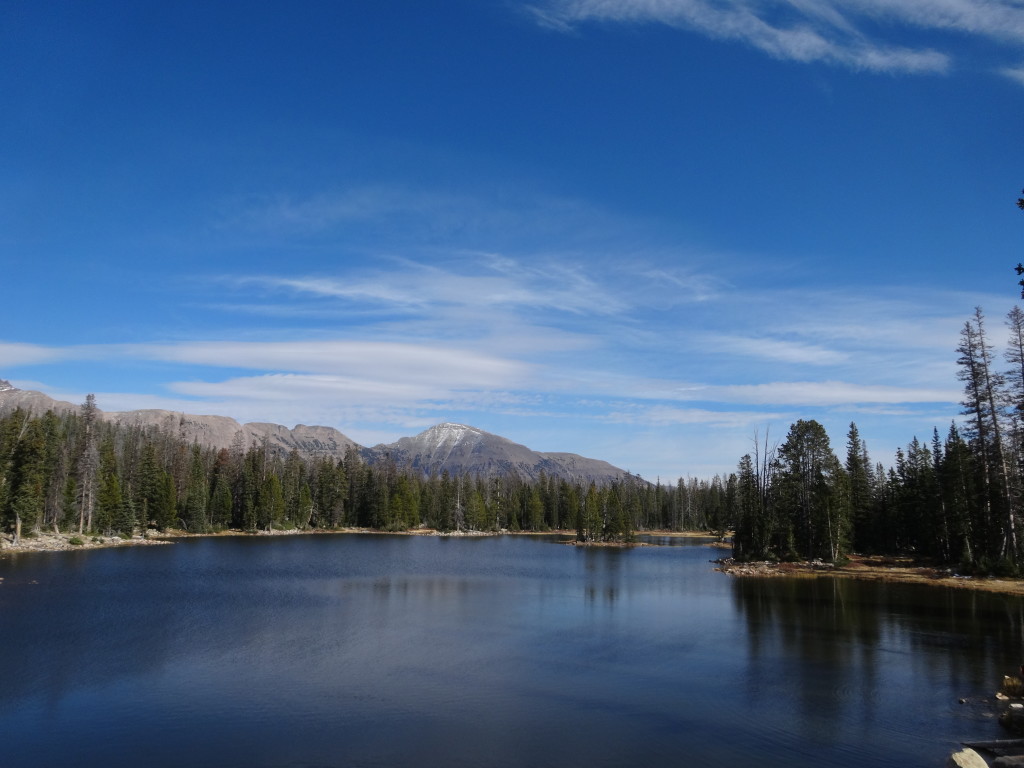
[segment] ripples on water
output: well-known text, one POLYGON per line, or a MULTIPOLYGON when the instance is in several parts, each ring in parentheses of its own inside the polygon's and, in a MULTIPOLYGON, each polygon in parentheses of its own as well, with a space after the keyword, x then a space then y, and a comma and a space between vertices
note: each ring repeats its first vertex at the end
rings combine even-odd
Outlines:
POLYGON ((1021 600, 922 587, 833 580, 734 579, 712 571, 714 551, 683 539, 668 539, 673 546, 629 549, 575 548, 531 537, 445 538, 382 536, 298 536, 198 539, 163 547, 17 556, 0 561, 0 735, 0 765, 151 766, 858 766, 937 766, 959 741, 1000 737, 985 701, 1005 672, 1021 663, 1021 600))

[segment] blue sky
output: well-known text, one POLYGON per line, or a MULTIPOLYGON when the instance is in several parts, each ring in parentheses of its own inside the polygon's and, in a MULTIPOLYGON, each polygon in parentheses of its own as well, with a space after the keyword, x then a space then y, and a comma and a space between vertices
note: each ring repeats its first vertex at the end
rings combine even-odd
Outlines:
POLYGON ((366 2, 9 2, 0 15, 0 378, 77 403, 92 391, 104 410, 158 407, 261 421, 331 425, 364 444, 390 441, 447 420, 468 423, 540 450, 577 452, 662 480, 732 471, 756 433, 779 441, 796 418, 819 419, 842 456, 848 423, 856 421, 874 459, 889 462, 896 447, 946 429, 959 412, 955 357, 959 330, 976 305, 984 307, 995 342, 1018 295, 1012 268, 1024 255, 1024 217, 1014 205, 1023 183, 1024 7, 1010 0, 736 0, 380 0, 366 2))

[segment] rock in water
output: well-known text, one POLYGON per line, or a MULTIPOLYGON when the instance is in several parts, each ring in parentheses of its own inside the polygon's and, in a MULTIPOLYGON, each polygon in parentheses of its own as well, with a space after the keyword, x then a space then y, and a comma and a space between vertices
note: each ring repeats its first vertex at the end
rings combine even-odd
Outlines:
POLYGON ((986 761, 974 749, 966 748, 951 755, 947 763, 947 768, 988 768, 986 761))
POLYGON ((1016 708, 1011 705, 1001 715, 999 719, 1000 724, 1007 730, 1015 735, 1020 736, 1024 735, 1024 708, 1016 708))

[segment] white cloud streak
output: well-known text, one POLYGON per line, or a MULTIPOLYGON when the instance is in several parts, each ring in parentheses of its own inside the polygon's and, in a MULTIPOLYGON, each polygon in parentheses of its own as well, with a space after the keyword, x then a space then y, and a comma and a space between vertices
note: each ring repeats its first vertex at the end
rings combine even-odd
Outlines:
POLYGON ((474 272, 456 271, 405 260, 398 262, 395 270, 365 276, 353 275, 342 279, 320 276, 290 277, 260 276, 236 279, 238 285, 252 284, 316 297, 386 306, 393 311, 420 311, 442 307, 499 308, 504 307, 540 309, 577 314, 615 314, 626 308, 622 300, 600 287, 579 268, 555 263, 544 266, 533 266, 491 254, 479 254, 472 258, 474 272))
POLYGON ((1018 66, 1014 67, 1006 67, 999 70, 1000 74, 1018 84, 1019 85, 1024 86, 1024 66, 1018 66))
POLYGON ((696 408, 681 408, 661 405, 643 408, 612 411, 603 418, 611 422, 664 427, 668 425, 708 425, 717 427, 744 428, 761 423, 787 418, 789 414, 776 412, 754 411, 718 411, 696 408))
POLYGON ((119 347, 124 353, 145 359, 213 367, 312 373, 354 378, 368 381, 415 382, 419 384, 449 388, 487 388, 519 383, 528 376, 529 365, 497 356, 447 347, 381 342, 343 341, 245 342, 228 341, 187 343, 168 345, 128 345, 119 347))
POLYGON ((849 406, 868 403, 897 404, 908 403, 953 403, 959 399, 959 391, 955 388, 919 388, 867 385, 841 381, 798 381, 743 385, 729 385, 709 388, 701 393, 716 401, 762 405, 817 406, 849 406))
POLYGON ((5 368, 54 362, 68 358, 70 352, 61 349, 32 344, 4 342, 0 342, 0 366, 5 368))
POLYGON ((722 352, 793 364, 821 366, 842 364, 849 361, 849 354, 807 343, 760 337, 744 337, 719 334, 713 334, 708 337, 708 343, 722 352))
POLYGON ((713 0, 555 0, 529 8, 540 24, 566 32, 585 22, 656 23, 704 34, 711 38, 742 42, 778 59, 802 62, 821 62, 853 69, 879 73, 942 74, 951 68, 951 57, 947 53, 927 47, 908 47, 879 40, 877 36, 902 26, 932 32, 955 33, 1019 46, 1024 43, 1024 7, 1012 0, 977 2, 970 0, 774 0, 719 2, 713 0), (871 36, 861 29, 870 25, 874 31, 871 36))

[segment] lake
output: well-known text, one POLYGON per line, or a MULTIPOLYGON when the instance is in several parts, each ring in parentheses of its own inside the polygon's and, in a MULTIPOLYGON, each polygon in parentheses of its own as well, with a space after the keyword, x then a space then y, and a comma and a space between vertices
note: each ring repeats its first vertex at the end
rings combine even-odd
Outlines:
POLYGON ((941 766, 960 741, 1003 738, 987 699, 1022 660, 1022 599, 933 587, 838 580, 738 579, 712 571, 718 552, 687 539, 665 539, 666 546, 625 549, 568 547, 553 538, 517 536, 472 538, 369 535, 192 538, 167 546, 5 556, 0 561, 0 758, 1 766, 291 766, 306 768, 337 766, 646 766, 941 766))

